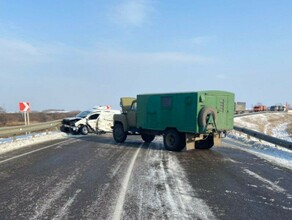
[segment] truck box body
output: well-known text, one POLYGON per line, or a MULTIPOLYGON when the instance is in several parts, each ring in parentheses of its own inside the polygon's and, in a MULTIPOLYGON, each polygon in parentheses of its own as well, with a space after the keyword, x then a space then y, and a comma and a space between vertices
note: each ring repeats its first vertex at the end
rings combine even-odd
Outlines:
POLYGON ((236 102, 235 105, 235 112, 238 113, 245 112, 246 110, 246 102, 236 102))
POLYGON ((256 105, 258 106, 254 106, 253 111, 254 109, 254 112, 266 111, 267 109, 267 107, 263 105, 256 105))
POLYGON ((145 94, 137 96, 137 126, 139 129, 150 130, 163 131, 169 128, 175 128, 178 132, 193 133, 206 133, 204 128, 198 124, 198 120, 200 112, 204 107, 209 107, 216 110, 217 114, 216 121, 216 127, 218 131, 233 130, 234 104, 234 94, 229 92, 221 91, 200 91, 198 92, 177 93, 155 94, 145 94))

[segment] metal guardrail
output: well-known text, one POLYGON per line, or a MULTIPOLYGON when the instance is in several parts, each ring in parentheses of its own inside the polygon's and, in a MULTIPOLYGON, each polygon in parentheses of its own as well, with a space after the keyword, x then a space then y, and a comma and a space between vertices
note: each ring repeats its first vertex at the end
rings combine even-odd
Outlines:
POLYGON ((261 111, 259 112, 250 112, 238 114, 234 114, 234 118, 247 116, 254 115, 262 114, 275 113, 287 113, 283 111, 261 111))
POLYGON ((36 131, 47 130, 51 129, 56 128, 61 125, 61 120, 57 120, 55 121, 47 122, 28 125, 8 127, 0 128, 0 138, 5 137, 10 137, 36 131))
POLYGON ((286 147, 284 148, 292 149, 292 142, 291 142, 281 139, 270 136, 267 135, 259 132, 242 127, 236 126, 234 126, 234 130, 241 132, 253 137, 257 138, 261 140, 263 140, 276 145, 279 146, 286 147))

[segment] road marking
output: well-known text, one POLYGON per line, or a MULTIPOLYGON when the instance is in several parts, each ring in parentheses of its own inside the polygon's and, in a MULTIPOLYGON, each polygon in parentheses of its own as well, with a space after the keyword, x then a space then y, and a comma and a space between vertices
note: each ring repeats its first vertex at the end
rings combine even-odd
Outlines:
POLYGON ((2 164, 10 161, 21 157, 26 156, 33 153, 44 150, 48 148, 54 147, 54 146, 69 142, 71 140, 65 140, 65 141, 54 144, 41 148, 35 150, 19 155, 13 157, 0 161, 0 165, 2 164))
POLYGON ((123 181, 117 202, 113 216, 113 220, 119 220, 121 219, 121 215, 122 213, 128 186, 131 176, 134 166, 136 160, 138 155, 141 148, 141 144, 139 147, 132 158, 131 162, 129 166, 123 181))
POLYGON ((255 173, 247 169, 244 169, 244 172, 255 178, 268 185, 270 185, 265 187, 270 190, 275 191, 282 193, 286 191, 286 190, 282 188, 276 184, 272 182, 271 181, 266 179, 255 173))

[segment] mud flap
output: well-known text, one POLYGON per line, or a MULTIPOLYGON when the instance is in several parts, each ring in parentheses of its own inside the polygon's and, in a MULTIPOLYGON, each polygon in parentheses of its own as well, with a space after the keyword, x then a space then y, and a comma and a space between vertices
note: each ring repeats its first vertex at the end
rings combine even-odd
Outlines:
POLYGON ((219 147, 222 146, 222 139, 220 135, 221 134, 214 134, 213 137, 214 145, 215 147, 219 147))
POLYGON ((195 149, 195 145, 194 136, 191 134, 186 134, 186 150, 189 151, 187 150, 191 150, 195 149))
POLYGON ((187 152, 189 150, 194 150, 196 147, 196 141, 202 140, 204 139, 204 135, 200 134, 198 135, 190 134, 186 134, 186 148, 187 152))

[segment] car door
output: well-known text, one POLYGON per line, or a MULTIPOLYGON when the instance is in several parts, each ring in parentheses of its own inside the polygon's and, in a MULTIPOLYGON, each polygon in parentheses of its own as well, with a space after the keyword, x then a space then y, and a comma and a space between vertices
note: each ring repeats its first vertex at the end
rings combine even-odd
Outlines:
POLYGON ((99 113, 95 113, 91 115, 90 115, 87 120, 87 126, 89 126, 89 128, 94 130, 95 132, 96 130, 96 128, 97 120, 100 114, 99 113))

